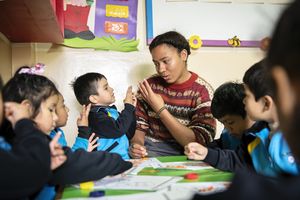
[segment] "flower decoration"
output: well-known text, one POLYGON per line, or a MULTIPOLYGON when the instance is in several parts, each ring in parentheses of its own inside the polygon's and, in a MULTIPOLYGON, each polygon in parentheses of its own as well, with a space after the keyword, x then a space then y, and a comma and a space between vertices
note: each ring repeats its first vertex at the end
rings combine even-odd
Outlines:
POLYGON ((190 37, 189 40, 189 44, 192 49, 199 49, 202 45, 202 41, 198 35, 194 35, 190 37))
POLYGON ((43 73, 44 71, 44 69, 45 65, 41 63, 37 63, 35 66, 31 67, 22 68, 19 72, 19 74, 34 74, 39 75, 43 73))

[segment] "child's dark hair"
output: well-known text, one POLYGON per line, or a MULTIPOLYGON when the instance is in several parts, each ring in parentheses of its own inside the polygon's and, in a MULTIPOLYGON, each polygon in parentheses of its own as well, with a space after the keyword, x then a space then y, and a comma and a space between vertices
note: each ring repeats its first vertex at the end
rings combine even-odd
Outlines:
POLYGON ((249 89, 253 94, 255 98, 256 101, 260 98, 266 95, 271 96, 274 100, 274 85, 272 80, 271 79, 266 67, 266 60, 264 59, 260 61, 251 66, 245 73, 243 79, 243 81, 249 89))
POLYGON ((90 102, 89 97, 92 95, 96 95, 98 94, 97 90, 98 86, 98 81, 99 81, 103 78, 107 79, 106 78, 105 76, 99 73, 95 73, 91 72, 92 73, 87 73, 75 79, 71 84, 71 85, 73 88, 76 98, 81 105, 88 105, 90 102))
POLYGON ((214 117, 218 119, 222 118, 226 115, 236 115, 241 116, 244 120, 246 116, 246 110, 245 112, 243 100, 245 96, 244 87, 242 83, 227 82, 218 87, 215 91, 214 94, 211 105, 211 111, 214 117))
POLYGON ((46 77, 44 76, 32 74, 15 74, 15 76, 9 80, 3 89, 3 98, 4 102, 10 102, 8 101, 20 103, 25 100, 28 100, 31 104, 33 113, 32 118, 33 118, 38 114, 41 103, 51 96, 53 95, 57 95, 58 91, 54 83, 46 77))
POLYGON ((185 49, 187 52, 189 56, 191 52, 189 44, 187 40, 184 36, 179 33, 175 31, 170 31, 165 33, 164 33, 157 36, 153 39, 149 47, 150 52, 156 47, 162 44, 164 44, 172 46, 178 50, 178 53, 185 49))
POLYGON ((270 48, 267 55, 268 63, 268 67, 273 68, 271 67, 279 66, 284 67, 289 76, 291 80, 299 81, 300 71, 300 12, 300 1, 296 0, 284 11, 276 26, 275 31, 270 44, 270 48))

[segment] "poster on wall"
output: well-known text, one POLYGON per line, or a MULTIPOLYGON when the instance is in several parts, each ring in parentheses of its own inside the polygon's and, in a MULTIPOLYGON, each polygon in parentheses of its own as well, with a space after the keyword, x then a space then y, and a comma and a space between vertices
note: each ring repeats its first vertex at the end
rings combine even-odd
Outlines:
POLYGON ((92 48, 102 50, 110 50, 127 52, 132 51, 136 51, 139 41, 136 37, 137 13, 137 8, 138 0, 68 0, 64 0, 64 41, 63 45, 78 48, 92 48))

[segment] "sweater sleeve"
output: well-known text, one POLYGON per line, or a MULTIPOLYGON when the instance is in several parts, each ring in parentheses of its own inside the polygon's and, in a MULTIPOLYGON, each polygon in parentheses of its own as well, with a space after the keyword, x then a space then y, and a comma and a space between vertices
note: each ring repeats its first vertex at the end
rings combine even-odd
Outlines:
POLYGON ((72 152, 70 148, 65 147, 65 152, 67 156, 67 161, 60 167, 54 171, 54 174, 49 184, 57 185, 58 184, 62 185, 69 184, 74 184, 89 181, 100 179, 108 175, 115 175, 123 172, 127 170, 132 167, 132 163, 128 161, 124 161, 119 154, 105 152, 103 151, 87 152, 81 149, 79 149, 74 152, 72 152))
POLYGON ((36 128, 31 120, 23 119, 16 123, 14 132, 16 134, 13 146, 11 151, 6 151, 0 150, 0 160, 1 166, 0 175, 1 179, 0 184, 0 196, 4 199, 18 199, 26 197, 36 192, 43 187, 44 184, 49 180, 51 175, 50 162, 50 158, 49 141, 45 135, 36 128))
POLYGON ((134 118, 135 107, 133 105, 129 104, 125 104, 125 108, 122 111, 116 121, 112 118, 107 116, 108 115, 102 112, 98 112, 90 113, 89 118, 89 125, 92 129, 92 131, 101 137, 108 138, 118 138, 127 133, 129 129, 134 118))

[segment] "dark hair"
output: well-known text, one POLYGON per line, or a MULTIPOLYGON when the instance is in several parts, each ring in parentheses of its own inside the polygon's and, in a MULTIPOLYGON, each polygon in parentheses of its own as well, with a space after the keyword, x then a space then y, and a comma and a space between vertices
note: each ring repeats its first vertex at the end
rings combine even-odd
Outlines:
POLYGON ((90 103, 89 97, 92 95, 96 95, 98 94, 97 91, 98 86, 97 83, 103 78, 107 79, 106 78, 105 76, 99 73, 94 73, 90 72, 92 73, 87 73, 75 79, 71 84, 71 85, 73 88, 76 98, 81 105, 86 105, 90 103))
POLYGON ((32 68, 26 65, 20 67, 15 71, 14 76, 18 75, 22 69, 28 69, 32 68))
POLYGON ((51 96, 59 93, 54 83, 46 77, 44 76, 32 74, 15 74, 15 76, 9 80, 3 89, 3 98, 4 102, 10 101, 20 103, 24 100, 29 100, 32 106, 33 112, 33 118, 38 114, 41 103, 51 96))
MULTIPOLYGON (((280 18, 275 28, 271 41, 269 50, 267 55, 268 67, 270 71, 274 67, 279 66, 283 68, 287 74, 292 84, 297 87, 294 91, 298 92, 299 84, 300 70, 300 6, 300 1, 295 0, 292 4, 291 3, 288 7, 283 13, 280 18)), ((286 125, 287 130, 285 130, 284 134, 287 141, 293 153, 299 162, 300 159, 300 149, 299 145, 300 135, 298 134, 300 127, 300 105, 298 102, 293 111, 293 115, 292 120, 287 123, 290 123, 286 125)), ((296 98, 300 98, 297 95, 296 98)))
POLYGON ((254 95, 256 101, 260 98, 266 95, 270 96, 274 99, 274 87, 273 83, 270 79, 270 76, 265 65, 266 65, 266 60, 264 59, 260 61, 251 66, 245 73, 243 79, 243 81, 249 89, 254 95))
POLYGON ((178 50, 178 53, 185 49, 187 52, 189 56, 191 52, 189 44, 187 40, 184 36, 179 33, 175 31, 170 31, 165 33, 164 33, 157 36, 153 39, 149 47, 150 52, 156 47, 162 44, 164 44, 172 46, 178 50))
POLYGON ((296 1, 290 5, 283 13, 279 20, 274 33, 270 44, 270 48, 267 55, 268 63, 268 67, 283 66, 291 80, 299 80, 300 72, 300 1, 296 1))
POLYGON ((243 100, 245 96, 244 87, 242 83, 227 82, 218 87, 214 93, 214 94, 211 105, 211 111, 214 117, 218 119, 222 118, 226 115, 236 115, 241 116, 244 120, 246 116, 246 110, 245 112, 243 100))

